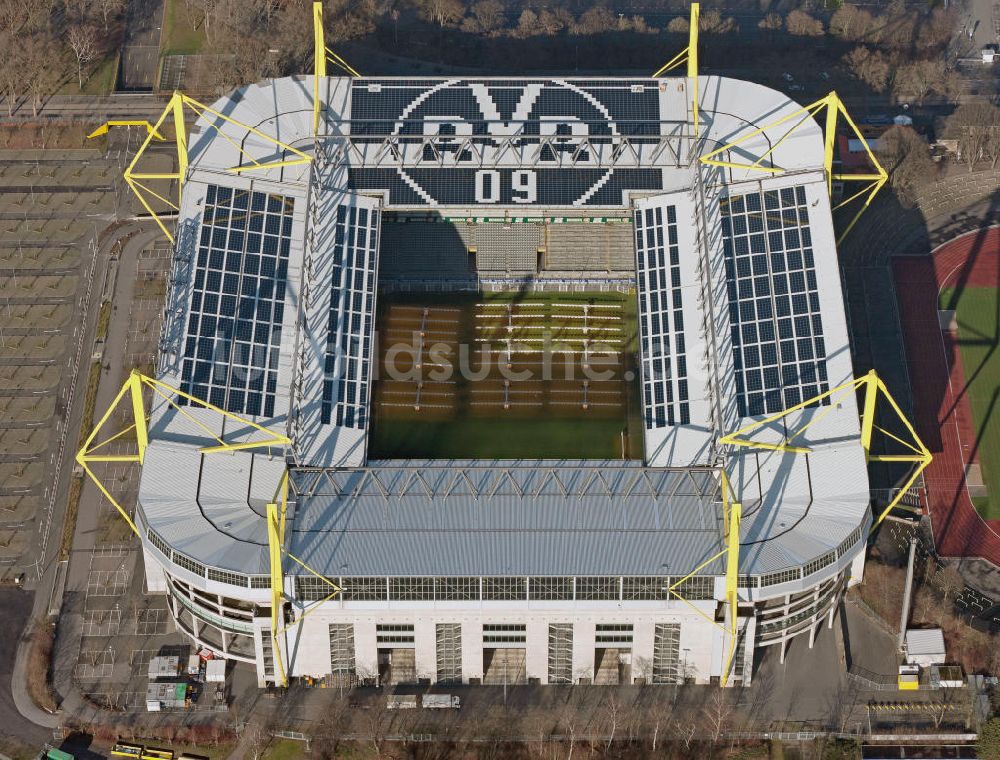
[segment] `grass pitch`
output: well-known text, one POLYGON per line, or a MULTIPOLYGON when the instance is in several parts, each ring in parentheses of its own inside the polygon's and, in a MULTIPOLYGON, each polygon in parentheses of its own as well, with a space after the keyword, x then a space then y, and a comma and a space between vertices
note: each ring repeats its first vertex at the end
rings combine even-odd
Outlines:
POLYGON ((954 291, 950 289, 942 291, 938 304, 955 308, 961 357, 977 438, 974 446, 977 451, 983 478, 990 496, 972 499, 976 508, 985 519, 1000 520, 1000 409, 997 404, 1000 399, 1000 300, 996 288, 978 287, 966 287, 958 294, 957 303, 953 301, 954 291))
POLYGON ((472 296, 382 296, 379 311, 379 378, 373 392, 374 421, 369 444, 369 458, 642 458, 642 437, 634 356, 637 340, 633 297, 604 293, 519 293, 472 296))

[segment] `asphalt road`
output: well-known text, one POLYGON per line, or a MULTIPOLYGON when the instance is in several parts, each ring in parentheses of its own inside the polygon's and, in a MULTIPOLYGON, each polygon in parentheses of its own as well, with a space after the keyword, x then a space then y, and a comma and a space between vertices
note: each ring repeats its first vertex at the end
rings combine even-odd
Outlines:
POLYGON ((0 639, 4 644, 0 649, 0 731, 0 736, 8 735, 33 745, 43 743, 51 739, 51 732, 25 720, 16 709, 10 688, 16 651, 14 644, 20 637, 30 616, 34 599, 34 593, 11 587, 0 588, 0 609, 3 613, 0 617, 0 639))

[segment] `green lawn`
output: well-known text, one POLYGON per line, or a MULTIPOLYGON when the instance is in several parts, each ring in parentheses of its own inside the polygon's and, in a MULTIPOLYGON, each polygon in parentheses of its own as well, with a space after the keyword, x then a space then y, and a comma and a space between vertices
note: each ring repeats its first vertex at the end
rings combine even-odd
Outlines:
POLYGON ((263 760, 299 760, 307 755, 305 751, 306 746, 303 742, 286 739, 273 739, 267 747, 263 754, 263 760))
MULTIPOLYGON (((627 433, 625 444, 627 459, 641 458, 643 442, 638 382, 623 381, 628 404, 621 413, 588 415, 579 411, 546 409, 542 412, 519 410, 500 413, 471 413, 464 407, 451 419, 415 419, 407 413, 387 412, 376 405, 369 440, 369 458, 491 459, 548 458, 623 459, 622 431, 627 433)), ((621 303, 624 323, 623 347, 626 353, 636 350, 635 298, 630 295, 603 293, 529 293, 515 293, 441 296, 415 295, 396 295, 379 299, 382 315, 393 303, 427 306, 445 306, 462 310, 460 339, 471 346, 476 336, 472 315, 476 303, 520 301, 545 304, 544 310, 558 324, 558 303, 621 303)), ((458 378, 458 388, 466 388, 471 382, 458 378)), ((625 369, 631 369, 630 358, 626 357, 625 369)))
POLYGON ((373 427, 369 447, 369 458, 475 458, 480 459, 503 458, 621 458, 621 436, 624 420, 612 419, 595 420, 577 419, 524 419, 508 420, 466 419, 441 422, 415 422, 407 420, 381 420, 373 427))
POLYGON ((114 90, 116 84, 120 54, 116 50, 92 68, 85 67, 85 78, 81 89, 74 68, 72 73, 60 87, 57 93, 63 95, 84 95, 101 96, 111 94, 114 90))
POLYGON ((978 437, 978 457, 990 498, 974 498, 973 502, 979 512, 987 519, 1000 519, 1000 409, 998 405, 1000 398, 1000 335, 998 291, 994 288, 980 287, 967 287, 959 293, 955 303, 955 291, 948 289, 942 292, 939 302, 942 308, 955 308, 957 318, 960 350, 966 381, 969 385, 968 394, 978 437))
POLYGON ((166 0, 166 6, 164 16, 164 23, 161 38, 161 56, 166 55, 193 54, 199 53, 207 41, 200 19, 191 17, 183 0, 166 0))

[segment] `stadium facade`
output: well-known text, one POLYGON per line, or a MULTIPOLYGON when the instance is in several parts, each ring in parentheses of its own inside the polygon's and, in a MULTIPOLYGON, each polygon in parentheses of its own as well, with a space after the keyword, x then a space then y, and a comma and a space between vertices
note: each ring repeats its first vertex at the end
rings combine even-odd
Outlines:
POLYGON ((253 435, 204 409, 154 402, 136 512, 149 592, 166 593, 177 626, 198 644, 256 667, 260 684, 301 677, 476 683, 749 682, 755 651, 816 637, 848 585, 860 581, 870 516, 867 470, 855 393, 811 405, 758 430, 762 441, 808 425, 796 441, 808 453, 722 445, 719 438, 853 379, 820 127, 809 117, 793 132, 766 129, 730 149, 732 158, 783 169, 772 173, 704 164, 697 157, 801 109, 785 95, 754 83, 703 75, 699 133, 694 136, 689 79, 377 79, 321 78, 321 125, 314 136, 312 76, 278 79, 240 88, 205 111, 190 135, 157 380, 288 436, 289 446, 207 455, 205 437, 253 435), (624 282, 636 297, 645 460, 371 461, 367 453, 375 356, 375 311, 381 287, 405 287, 430 289, 589 288, 624 282), (267 508, 287 473, 288 508, 280 628, 273 630, 267 508), (725 473, 740 504, 737 643, 727 633, 725 473), (628 229, 629 259, 592 266, 585 240, 610 228, 628 229), (405 243, 431 224, 465 241, 465 267, 450 267, 432 246, 405 243), (312 161, 249 171, 248 152, 279 162, 287 156, 260 132, 308 154, 312 161), (555 259, 526 230, 582 236, 555 259), (390 272, 379 271, 384 228, 395 236, 390 272))

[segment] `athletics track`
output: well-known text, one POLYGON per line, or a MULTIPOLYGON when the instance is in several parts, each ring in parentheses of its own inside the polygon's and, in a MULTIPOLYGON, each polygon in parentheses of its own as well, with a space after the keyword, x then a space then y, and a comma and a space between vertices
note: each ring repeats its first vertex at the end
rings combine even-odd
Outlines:
POLYGON ((990 228, 961 236, 935 249, 930 256, 900 256, 892 260, 913 401, 916 430, 935 457, 924 473, 931 521, 938 554, 951 557, 980 557, 1000 566, 1000 520, 985 521, 975 509, 965 485, 965 464, 976 461, 976 436, 956 334, 951 330, 942 330, 938 316, 938 295, 943 286, 959 289, 976 286, 997 288, 1000 284, 1000 228, 990 228))

